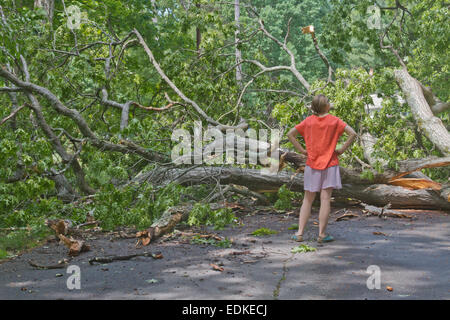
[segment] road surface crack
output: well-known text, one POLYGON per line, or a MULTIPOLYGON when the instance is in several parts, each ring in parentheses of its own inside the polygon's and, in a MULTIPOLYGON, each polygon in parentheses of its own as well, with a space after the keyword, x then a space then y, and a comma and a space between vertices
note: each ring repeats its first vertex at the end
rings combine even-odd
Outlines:
POLYGON ((281 288, 282 283, 286 280, 286 276, 289 269, 287 268, 287 264, 294 256, 294 254, 291 254, 291 256, 285 260, 284 259, 283 266, 283 270, 281 278, 279 279, 275 288, 273 292, 273 296, 274 300, 278 300, 279 295, 281 288))

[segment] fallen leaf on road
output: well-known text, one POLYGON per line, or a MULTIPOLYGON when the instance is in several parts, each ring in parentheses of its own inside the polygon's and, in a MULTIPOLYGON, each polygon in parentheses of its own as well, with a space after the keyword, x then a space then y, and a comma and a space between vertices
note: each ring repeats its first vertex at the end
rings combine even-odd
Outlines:
POLYGON ((159 281, 156 279, 149 279, 144 281, 146 281, 146 282, 151 284, 156 283, 159 281))
POLYGON ((381 235, 386 236, 388 235, 382 232, 373 232, 374 235, 381 235))
POLYGON ((150 238, 148 237, 144 238, 143 237, 142 242, 143 246, 147 246, 150 242, 150 238))
POLYGON ((151 256, 155 259, 162 259, 163 257, 164 256, 160 253, 156 254, 154 254, 151 256))
POLYGON ((210 264, 210 265, 213 269, 214 270, 222 272, 224 271, 224 268, 219 266, 215 264, 210 264))
POLYGON ((141 243, 142 245, 143 246, 147 246, 151 241, 151 237, 152 239, 151 233, 147 230, 143 230, 145 231, 140 231, 136 233, 136 238, 138 238, 138 239, 135 246, 138 247, 141 243))
POLYGON ((290 230, 298 230, 299 227, 298 224, 291 224, 291 226, 287 229, 290 230))

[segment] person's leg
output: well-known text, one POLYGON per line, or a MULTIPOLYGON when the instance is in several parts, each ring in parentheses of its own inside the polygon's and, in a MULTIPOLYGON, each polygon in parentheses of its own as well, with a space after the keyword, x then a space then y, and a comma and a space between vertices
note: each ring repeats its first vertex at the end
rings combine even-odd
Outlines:
POLYGON ((305 192, 303 202, 300 210, 299 219, 299 228, 297 234, 298 236, 302 236, 307 222, 309 218, 311 211, 312 204, 315 198, 316 193, 305 190, 305 192))
POLYGON ((322 238, 326 236, 326 233, 325 233, 328 222, 328 220, 330 212, 330 204, 333 188, 329 188, 325 189, 322 189, 320 195, 321 205, 320 203, 319 220, 319 237, 322 238))

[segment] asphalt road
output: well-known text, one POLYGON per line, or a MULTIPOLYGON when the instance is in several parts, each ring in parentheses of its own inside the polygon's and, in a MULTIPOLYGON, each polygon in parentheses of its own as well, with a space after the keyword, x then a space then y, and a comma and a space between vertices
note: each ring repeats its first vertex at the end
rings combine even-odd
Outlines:
POLYGON ((43 265, 52 264, 67 256, 67 249, 55 241, 0 264, 0 299, 209 299, 215 300, 230 299, 400 299, 450 299, 450 213, 422 211, 407 212, 416 218, 408 219, 367 217, 355 209, 359 216, 344 222, 335 220, 342 212, 331 215, 328 231, 336 238, 336 242, 320 245, 316 242, 317 230, 317 210, 310 220, 304 243, 318 250, 314 252, 292 254, 291 249, 299 244, 289 240, 293 232, 287 228, 297 221, 297 217, 286 214, 258 214, 242 217, 244 225, 215 232, 234 241, 231 248, 191 244, 180 237, 165 242, 152 244, 141 249, 135 249, 135 239, 110 240, 106 235, 88 240, 92 250, 72 259, 71 264, 80 267, 80 289, 68 290, 67 283, 70 276, 66 269, 38 270, 28 264, 29 259, 43 265), (139 257, 124 261, 116 261, 111 263, 90 265, 88 261, 92 256, 119 255, 130 254, 144 251, 161 252, 164 257, 156 260, 149 257, 139 257), (380 288, 368 289, 367 282, 371 274, 366 271, 370 265, 380 270, 380 288), (253 230, 264 227, 280 231, 275 235, 260 237, 249 235, 253 230), (223 271, 214 271, 210 264, 217 264, 223 271))

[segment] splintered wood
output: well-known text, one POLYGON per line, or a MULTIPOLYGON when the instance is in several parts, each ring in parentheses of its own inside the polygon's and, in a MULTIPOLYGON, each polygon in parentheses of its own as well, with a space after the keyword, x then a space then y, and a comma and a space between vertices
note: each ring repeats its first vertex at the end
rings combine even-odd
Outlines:
POLYGON ((389 184, 397 186, 400 186, 411 190, 426 189, 432 189, 437 191, 441 191, 442 186, 441 184, 433 181, 432 180, 416 178, 399 178, 397 179, 391 180, 390 179, 389 184))
POLYGON ((366 215, 375 215, 381 218, 381 217, 385 216, 397 218, 402 218, 413 219, 414 217, 410 215, 405 214, 398 211, 387 209, 391 206, 389 204, 382 208, 381 208, 363 203, 360 204, 364 207, 363 213, 364 212, 368 214, 366 215))
POLYGON ((81 240, 77 240, 72 238, 68 238, 61 234, 58 234, 59 239, 69 248, 69 255, 72 256, 76 256, 83 252, 88 251, 90 250, 90 246, 86 244, 85 243, 85 242, 81 240))

